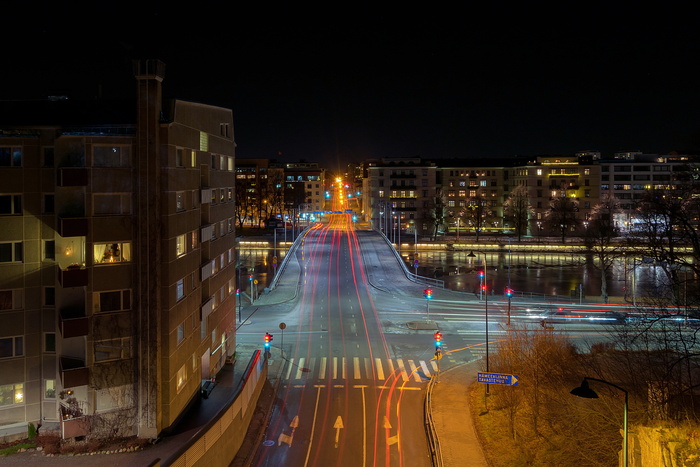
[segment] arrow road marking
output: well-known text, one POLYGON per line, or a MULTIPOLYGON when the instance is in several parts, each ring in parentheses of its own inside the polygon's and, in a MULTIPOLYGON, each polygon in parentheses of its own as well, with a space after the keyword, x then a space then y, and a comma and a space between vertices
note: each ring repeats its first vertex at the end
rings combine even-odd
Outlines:
POLYGON ((339 443, 339 440, 340 430, 344 428, 344 427, 341 416, 338 416, 334 424, 333 428, 337 429, 336 430, 335 443, 335 448, 337 448, 339 443))

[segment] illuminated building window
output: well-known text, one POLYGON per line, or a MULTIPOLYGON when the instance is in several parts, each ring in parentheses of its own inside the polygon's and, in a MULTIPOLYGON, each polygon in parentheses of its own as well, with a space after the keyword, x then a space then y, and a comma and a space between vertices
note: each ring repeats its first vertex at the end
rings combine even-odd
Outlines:
POLYGON ((131 242, 118 242, 116 243, 97 243, 93 245, 94 263, 97 264, 110 264, 114 263, 127 262, 131 261, 131 242))
POLYGON ((183 364, 181 368, 177 371, 176 380, 177 391, 179 392, 184 386, 186 382, 187 378, 187 372, 186 365, 183 364))
POLYGON ((185 234, 176 237, 176 257, 180 257, 186 254, 186 245, 185 234))
POLYGON ((18 384, 0 385, 0 407, 4 406, 8 406, 18 404, 23 404, 25 400, 23 384, 21 383, 16 383, 18 384))

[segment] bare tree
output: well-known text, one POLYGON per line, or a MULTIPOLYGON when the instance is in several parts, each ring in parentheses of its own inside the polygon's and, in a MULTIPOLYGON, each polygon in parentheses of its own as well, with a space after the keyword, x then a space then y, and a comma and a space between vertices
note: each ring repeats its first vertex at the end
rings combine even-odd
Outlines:
POLYGON ((613 267, 615 260, 622 256, 623 250, 618 242, 614 241, 620 233, 614 222, 615 214, 620 213, 620 206, 612 191, 608 190, 599 204, 593 208, 590 220, 584 231, 584 241, 593 258, 592 264, 601 272, 601 296, 604 303, 608 303, 607 277, 613 267))
POLYGON ((545 214, 544 224, 551 231, 559 231, 564 244, 565 238, 567 232, 577 227, 581 223, 577 217, 578 207, 578 203, 575 199, 564 197, 557 197, 551 201, 548 211, 545 214))
POLYGON ((504 204, 505 221, 510 223, 514 229, 519 241, 521 240, 523 234, 527 234, 529 220, 533 213, 532 207, 530 203, 529 195, 527 187, 523 185, 518 185, 512 190, 504 204))
POLYGON ((479 236, 483 228, 488 222, 490 218, 490 211, 487 206, 487 201, 480 196, 477 196, 469 199, 466 211, 466 222, 470 228, 474 228, 477 243, 479 240, 479 236))

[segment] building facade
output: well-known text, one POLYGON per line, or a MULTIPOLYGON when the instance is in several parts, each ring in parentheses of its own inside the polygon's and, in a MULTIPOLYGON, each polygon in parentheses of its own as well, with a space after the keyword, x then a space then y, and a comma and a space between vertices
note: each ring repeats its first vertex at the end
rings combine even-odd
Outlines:
POLYGON ((0 231, 0 312, 6 325, 0 332, 0 431, 26 430, 27 422, 58 425, 66 437, 81 435, 88 429, 154 437, 172 425, 198 396, 202 380, 215 375, 235 348, 235 304, 234 147, 232 112, 227 109, 162 98, 163 63, 151 60, 135 64, 137 99, 119 112, 113 103, 84 105, 67 101, 42 103, 43 110, 19 102, 21 112, 0 113, 0 215, 7 228, 0 231), (76 110, 83 119, 75 125, 76 110))

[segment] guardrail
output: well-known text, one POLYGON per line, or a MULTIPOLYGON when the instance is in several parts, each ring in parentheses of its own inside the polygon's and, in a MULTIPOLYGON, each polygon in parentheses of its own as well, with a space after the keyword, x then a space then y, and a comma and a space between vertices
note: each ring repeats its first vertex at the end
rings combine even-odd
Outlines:
POLYGON ((443 463, 439 440, 434 426, 434 422, 432 416, 431 400, 433 387, 436 381, 435 377, 432 377, 428 383, 426 393, 424 407, 424 414, 425 428, 427 436, 431 458, 431 462, 434 467, 441 467, 443 463))

